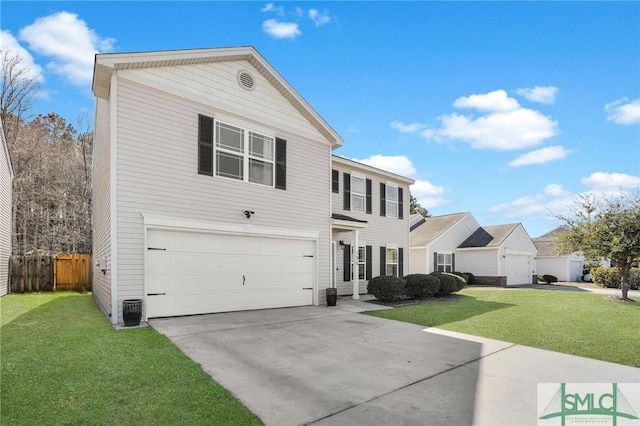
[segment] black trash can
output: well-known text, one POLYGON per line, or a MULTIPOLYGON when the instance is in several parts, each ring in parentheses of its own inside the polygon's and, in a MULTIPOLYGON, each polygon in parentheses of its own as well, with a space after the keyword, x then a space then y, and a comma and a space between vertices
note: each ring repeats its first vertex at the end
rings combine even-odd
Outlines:
POLYGON ((337 288, 327 288, 326 291, 326 297, 327 305, 330 306, 336 306, 337 298, 337 288))
POLYGON ((131 326, 139 326, 142 316, 142 299, 128 299, 123 301, 123 316, 124 326, 128 327, 131 326))

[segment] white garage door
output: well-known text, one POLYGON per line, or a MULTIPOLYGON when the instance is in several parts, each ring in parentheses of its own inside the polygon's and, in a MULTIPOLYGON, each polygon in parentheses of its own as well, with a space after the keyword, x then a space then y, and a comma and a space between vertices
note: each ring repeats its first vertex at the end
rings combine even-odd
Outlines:
POLYGON ((161 230, 150 229, 147 236, 146 299, 146 317, 159 317, 308 305, 312 304, 315 263, 315 241, 161 230))
POLYGON ((507 285, 511 285, 530 284, 531 282, 532 276, 530 264, 530 257, 527 255, 523 255, 507 254, 505 260, 505 267, 507 279, 507 285))
POLYGON ((580 281, 580 279, 583 274, 583 267, 584 265, 582 260, 570 260, 569 269, 569 277, 567 277, 567 281, 574 281, 572 282, 580 281))

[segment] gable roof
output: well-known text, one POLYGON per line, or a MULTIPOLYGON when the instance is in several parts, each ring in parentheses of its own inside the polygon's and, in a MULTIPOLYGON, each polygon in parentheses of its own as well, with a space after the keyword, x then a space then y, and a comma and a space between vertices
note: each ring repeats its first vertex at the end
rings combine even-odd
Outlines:
POLYGON ((472 235, 462 242, 458 248, 485 247, 499 247, 516 228, 521 225, 518 223, 513 224, 497 225, 481 227, 475 231, 472 235))
POLYGON ((410 233, 410 246, 412 247, 425 246, 429 244, 441 235, 452 226, 470 213, 465 212, 439 216, 426 217, 423 223, 413 228, 410 233))
POLYGON ((357 168, 366 171, 379 174, 394 180, 400 181, 407 184, 411 185, 415 182, 413 179, 406 177, 381 169, 353 160, 344 157, 338 156, 334 154, 332 157, 332 163, 338 163, 345 166, 357 168))
POLYGON ((557 256, 558 254, 556 251, 556 238, 559 234, 569 231, 565 226, 560 226, 536 238, 531 239, 538 250, 538 256, 557 256))
POLYGON ((252 46, 239 47, 217 48, 139 52, 131 53, 117 53, 95 54, 95 60, 92 90, 96 97, 106 99, 109 95, 111 74, 119 70, 198 64, 220 62, 239 61, 246 60, 277 89, 287 101, 319 131, 331 144, 334 149, 343 145, 343 139, 288 83, 252 46))
POLYGON ((0 149, 4 154, 3 156, 5 157, 7 164, 10 178, 14 177, 13 171, 10 158, 8 147, 5 136, 3 124, 1 118, 0 120, 0 149))

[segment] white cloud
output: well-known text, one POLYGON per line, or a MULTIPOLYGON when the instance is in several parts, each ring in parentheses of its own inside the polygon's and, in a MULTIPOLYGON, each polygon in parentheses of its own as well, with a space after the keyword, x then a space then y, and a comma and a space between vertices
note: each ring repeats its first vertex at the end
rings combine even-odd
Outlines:
POLYGON ((524 97, 531 101, 540 103, 549 104, 553 104, 555 101, 555 97, 559 91, 558 87, 551 86, 547 86, 543 87, 539 86, 536 86, 532 88, 521 88, 514 90, 515 93, 524 97))
POLYGON ((444 205, 449 204, 453 201, 445 197, 446 189, 441 186, 432 184, 432 183, 426 180, 416 180, 414 184, 410 186, 411 195, 413 195, 418 201, 421 206, 427 209, 432 209, 444 205))
POLYGON ((507 164, 511 167, 516 167, 533 164, 542 164, 563 159, 571 152, 562 146, 551 146, 532 151, 522 155, 507 164))
POLYGON ((10 32, 3 30, 0 33, 0 46, 3 51, 10 52, 10 56, 18 55, 21 59, 25 74, 23 75, 28 78, 32 78, 41 83, 44 79, 42 73, 42 69, 39 65, 35 63, 34 59, 30 53, 23 47, 19 43, 10 32))
POLYGON ((612 121, 618 124, 629 125, 640 123, 640 98, 631 101, 625 97, 605 105, 605 110, 607 113, 607 121, 612 121))
POLYGON ((517 101, 507 95, 506 91, 502 90, 498 90, 484 94, 473 94, 467 97, 459 97, 454 103, 455 108, 471 108, 486 112, 511 111, 519 108, 520 107, 517 101))
POLYGON ((419 131, 425 128, 426 126, 417 122, 409 124, 404 123, 399 121, 394 121, 389 124, 392 128, 397 130, 402 133, 414 133, 419 131))
POLYGON ((441 124, 439 128, 423 130, 422 136, 428 140, 432 140, 440 142, 448 140, 454 141, 459 140, 471 144, 472 147, 480 149, 509 150, 523 149, 535 146, 552 137, 558 133, 556 122, 534 110, 522 108, 512 110, 496 112, 477 117, 454 113, 437 117, 441 124))
POLYGON ((393 173, 408 177, 412 177, 416 175, 416 170, 410 159, 405 156, 395 156, 373 155, 364 159, 352 159, 355 161, 374 167, 393 173))
POLYGON ((316 27, 318 27, 326 24, 330 22, 330 17, 328 13, 327 12, 321 13, 316 9, 309 9, 308 14, 309 18, 315 23, 316 27))
POLYGON ((279 16, 283 16, 284 14, 284 10, 282 6, 276 6, 272 3, 267 3, 261 10, 261 12, 273 12, 279 15, 279 16))
POLYGON ((614 191, 622 189, 631 189, 640 187, 640 177, 621 173, 594 172, 589 176, 581 179, 582 184, 591 189, 601 191, 614 191))
POLYGON ((263 22, 263 30, 268 34, 276 38, 295 38, 301 34, 297 23, 285 22, 281 22, 275 19, 271 19, 263 22))
POLYGON ((40 54, 52 58, 47 65, 47 69, 66 78, 69 82, 81 86, 91 83, 93 71, 94 54, 98 52, 112 51, 114 39, 100 37, 82 20, 75 14, 67 12, 60 12, 46 17, 39 18, 32 24, 21 29, 19 35, 20 39, 26 42, 30 49, 40 54))
POLYGON ((565 212, 572 203, 574 195, 558 184, 549 184, 543 188, 541 192, 537 194, 524 196, 507 203, 492 206, 489 210, 495 213, 501 213, 504 218, 509 220, 531 216, 549 216, 553 213, 554 214, 565 212))

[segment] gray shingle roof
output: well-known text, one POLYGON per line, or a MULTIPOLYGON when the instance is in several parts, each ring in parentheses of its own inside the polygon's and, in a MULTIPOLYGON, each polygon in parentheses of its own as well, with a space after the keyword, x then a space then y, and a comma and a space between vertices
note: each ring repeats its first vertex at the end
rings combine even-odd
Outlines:
POLYGON ((457 248, 485 247, 499 247, 506 239, 520 224, 516 223, 514 224, 510 224, 487 226, 481 227, 477 230, 457 248))
POLYGON ((427 217, 423 223, 411 230, 410 235, 410 246, 413 247, 425 246, 433 241, 457 222, 467 215, 467 211, 462 213, 459 213, 439 216, 427 217))

